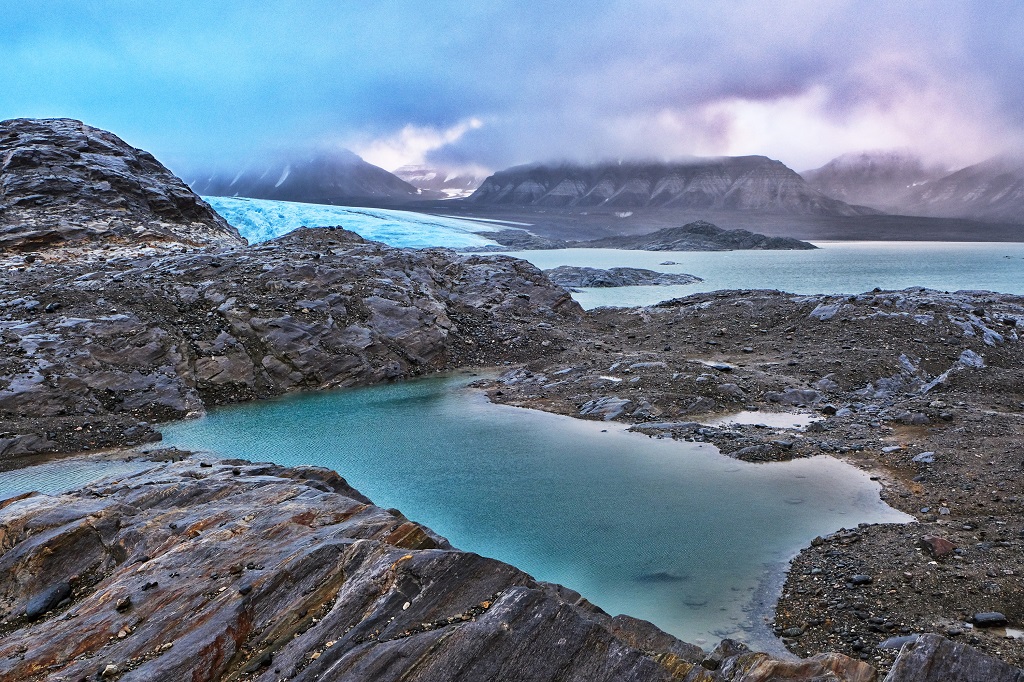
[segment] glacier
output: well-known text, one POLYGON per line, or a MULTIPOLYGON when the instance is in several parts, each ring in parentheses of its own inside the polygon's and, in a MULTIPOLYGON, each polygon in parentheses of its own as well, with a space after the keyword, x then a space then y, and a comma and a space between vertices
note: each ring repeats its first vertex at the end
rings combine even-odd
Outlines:
POLYGON ((250 243, 257 243, 278 237, 302 226, 311 227, 341 226, 367 239, 383 242, 391 246, 415 248, 442 247, 456 248, 496 246, 495 242, 475 233, 496 231, 493 226, 466 220, 421 214, 406 211, 370 208, 349 207, 236 197, 203 196, 205 200, 229 223, 235 227, 250 243))

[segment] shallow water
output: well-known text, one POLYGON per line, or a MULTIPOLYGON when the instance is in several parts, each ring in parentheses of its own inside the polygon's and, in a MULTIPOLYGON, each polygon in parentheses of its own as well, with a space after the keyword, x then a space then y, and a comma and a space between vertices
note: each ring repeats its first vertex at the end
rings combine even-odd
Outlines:
POLYGON ((946 291, 977 289, 1024 294, 1024 243, 872 242, 818 242, 819 249, 804 251, 655 252, 606 249, 575 249, 516 252, 509 254, 527 260, 544 270, 564 265, 599 267, 638 267, 664 272, 694 274, 705 280, 691 285, 596 288, 583 289, 572 295, 585 307, 646 305, 699 292, 726 289, 773 289, 800 294, 828 294, 861 293, 877 287, 888 290, 919 286, 946 291), (671 260, 676 265, 660 265, 671 260))
POLYGON ((58 494, 79 488, 94 480, 107 476, 127 475, 141 470, 148 465, 138 462, 113 460, 97 458, 87 459, 59 459, 15 470, 0 472, 0 501, 26 492, 35 491, 51 495, 58 494))
POLYGON ((272 401, 218 409, 205 418, 165 426, 163 446, 210 449, 220 454, 292 465, 313 464, 334 468, 378 505, 397 508, 450 539, 455 546, 515 564, 540 579, 565 584, 613 614, 625 612, 648 620, 689 641, 710 643, 725 635, 766 642, 771 636, 752 609, 753 594, 771 568, 775 570, 815 536, 865 522, 903 521, 908 518, 879 502, 878 485, 856 469, 827 457, 781 464, 751 465, 720 456, 712 446, 657 439, 625 432, 621 425, 592 422, 489 403, 481 393, 463 387, 470 379, 448 377, 356 390, 294 396, 272 401))

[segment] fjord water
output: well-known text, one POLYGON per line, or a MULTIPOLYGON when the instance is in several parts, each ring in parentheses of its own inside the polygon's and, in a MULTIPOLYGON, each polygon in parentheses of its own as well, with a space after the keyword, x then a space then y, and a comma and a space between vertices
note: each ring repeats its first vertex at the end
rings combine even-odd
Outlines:
POLYGON ((584 307, 649 305, 664 300, 700 292, 728 289, 774 289, 796 294, 855 294, 869 291, 876 287, 891 290, 922 286, 942 291, 983 290, 1024 294, 1024 243, 875 242, 816 242, 817 250, 774 251, 748 250, 717 252, 660 252, 607 249, 571 249, 515 252, 509 254, 529 261, 543 270, 563 265, 598 267, 638 267, 664 272, 693 274, 705 280, 691 285, 622 287, 602 289, 584 289, 573 295, 584 307), (674 265, 661 265, 669 260, 674 265))
POLYGON ((293 465, 312 464, 333 468, 381 507, 393 507, 450 539, 459 548, 512 563, 540 579, 568 585, 612 614, 625 613, 647 619, 690 642, 709 643, 727 635, 762 642, 770 637, 753 603, 758 586, 814 537, 862 522, 903 522, 908 518, 879 501, 878 485, 854 467, 823 457, 781 464, 750 465, 721 456, 712 446, 655 439, 624 431, 621 425, 586 421, 530 410, 492 404, 478 391, 464 387, 471 380, 465 376, 428 379, 377 387, 311 394, 218 409, 203 418, 164 426, 164 446, 211 450, 221 455, 293 465))

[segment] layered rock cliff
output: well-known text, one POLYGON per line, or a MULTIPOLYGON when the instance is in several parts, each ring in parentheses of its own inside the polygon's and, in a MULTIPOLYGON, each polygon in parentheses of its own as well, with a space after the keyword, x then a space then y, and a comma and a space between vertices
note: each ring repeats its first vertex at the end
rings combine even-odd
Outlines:
POLYGON ((826 196, 811 187, 796 173, 780 162, 759 156, 698 159, 677 163, 623 163, 586 166, 572 165, 547 166, 543 165, 520 166, 496 173, 487 179, 466 201, 481 204, 566 207, 667 207, 709 210, 730 210, 834 216, 865 215, 875 213, 873 209, 853 206, 826 196))

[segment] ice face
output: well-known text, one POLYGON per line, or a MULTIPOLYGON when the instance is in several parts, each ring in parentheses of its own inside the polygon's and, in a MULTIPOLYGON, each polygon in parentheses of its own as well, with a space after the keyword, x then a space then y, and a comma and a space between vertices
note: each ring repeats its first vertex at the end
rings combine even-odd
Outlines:
POLYGON ((440 246, 452 248, 492 246, 496 243, 474 233, 494 231, 493 227, 475 222, 395 210, 348 207, 235 197, 202 197, 252 244, 275 238, 302 226, 311 227, 340 226, 357 233, 362 237, 398 247, 423 248, 440 246))

